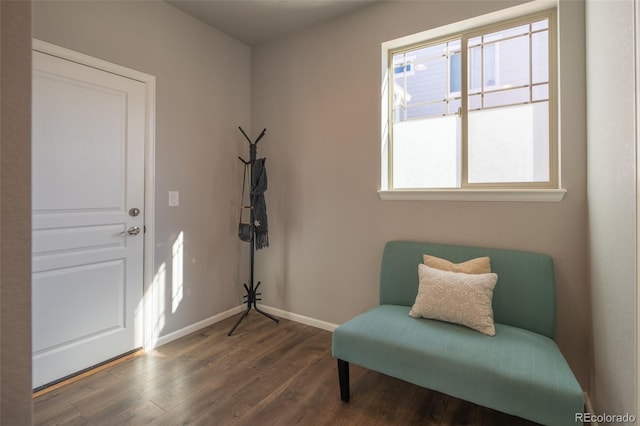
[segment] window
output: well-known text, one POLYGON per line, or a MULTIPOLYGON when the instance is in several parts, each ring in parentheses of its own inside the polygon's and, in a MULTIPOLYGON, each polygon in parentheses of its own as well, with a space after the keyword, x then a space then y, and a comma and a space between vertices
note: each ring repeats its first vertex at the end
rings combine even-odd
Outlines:
POLYGON ((388 85, 383 107, 383 190, 392 190, 558 189, 558 181, 555 78, 555 11, 546 11, 541 13, 391 48, 386 51, 388 85))

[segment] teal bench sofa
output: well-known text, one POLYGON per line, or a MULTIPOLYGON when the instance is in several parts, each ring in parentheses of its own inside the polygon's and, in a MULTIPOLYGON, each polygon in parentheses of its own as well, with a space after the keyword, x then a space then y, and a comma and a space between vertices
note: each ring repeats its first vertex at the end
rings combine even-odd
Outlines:
POLYGON ((414 384, 545 425, 576 425, 576 413, 584 413, 583 391, 554 340, 555 320, 555 285, 553 260, 547 255, 513 250, 457 246, 392 240, 385 245, 381 266, 379 296, 380 304, 337 327, 332 336, 332 354, 337 359, 341 398, 345 402, 349 402, 349 362, 414 384), (490 256, 491 270, 499 276, 493 294, 495 336, 489 336, 460 325, 436 320, 409 317, 409 312, 415 300, 418 289, 418 265, 424 253, 458 263, 474 258, 490 256))

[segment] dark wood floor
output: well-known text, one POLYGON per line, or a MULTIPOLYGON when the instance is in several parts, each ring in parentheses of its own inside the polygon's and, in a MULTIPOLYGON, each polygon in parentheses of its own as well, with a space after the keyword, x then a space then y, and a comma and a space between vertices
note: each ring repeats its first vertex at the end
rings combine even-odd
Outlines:
POLYGON ((331 355, 331 332, 285 320, 277 324, 252 311, 230 338, 226 334, 238 317, 233 317, 134 358, 47 393, 34 399, 34 424, 39 425, 230 425, 450 425, 534 425, 532 423, 412 385, 390 377, 351 365, 351 401, 347 404, 340 402, 335 359, 331 355))

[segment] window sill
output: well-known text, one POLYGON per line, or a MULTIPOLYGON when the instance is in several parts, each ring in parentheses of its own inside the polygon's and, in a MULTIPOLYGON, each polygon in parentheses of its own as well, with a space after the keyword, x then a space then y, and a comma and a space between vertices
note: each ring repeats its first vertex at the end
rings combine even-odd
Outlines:
POLYGON ((561 202, 566 193, 566 189, 477 189, 470 190, 458 189, 435 189, 433 190, 379 190, 378 193, 382 200, 412 201, 412 200, 439 201, 468 201, 511 202, 561 202))

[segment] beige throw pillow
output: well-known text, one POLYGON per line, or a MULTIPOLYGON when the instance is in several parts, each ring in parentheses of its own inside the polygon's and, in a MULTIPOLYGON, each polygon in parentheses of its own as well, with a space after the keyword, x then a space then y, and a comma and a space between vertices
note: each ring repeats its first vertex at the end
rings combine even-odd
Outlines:
POLYGON ((425 254, 423 256, 423 263, 428 266, 434 268, 446 271, 455 272, 460 272, 470 274, 476 274, 491 273, 490 257, 480 257, 456 264, 451 262, 448 260, 425 254))
POLYGON ((493 290, 497 281, 497 274, 493 273, 479 274, 469 274, 439 270, 419 263, 419 287, 415 302, 409 314, 412 317, 420 317, 439 320, 463 325, 490 336, 495 335, 495 329, 492 305, 493 290))

